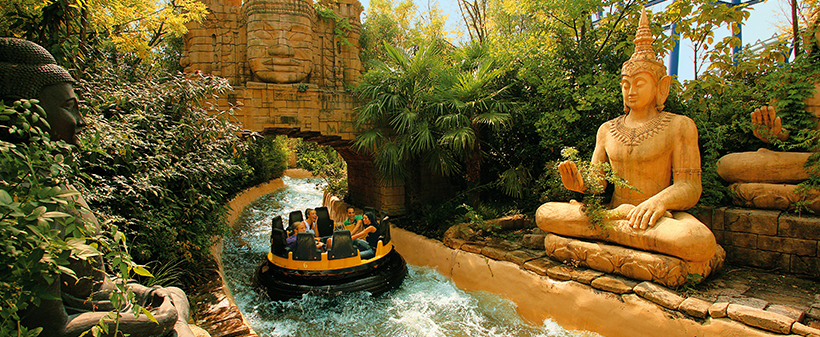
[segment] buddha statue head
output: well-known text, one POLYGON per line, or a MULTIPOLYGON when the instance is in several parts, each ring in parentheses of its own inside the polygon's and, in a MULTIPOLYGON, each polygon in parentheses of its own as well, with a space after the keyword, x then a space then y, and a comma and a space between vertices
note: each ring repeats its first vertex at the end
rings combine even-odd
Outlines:
POLYGON ((309 76, 313 68, 314 44, 314 35, 313 26, 315 19, 315 12, 310 1, 298 0, 250 0, 245 5, 245 11, 247 19, 247 58, 251 69, 256 78, 264 82, 281 83, 294 83, 301 82, 309 76))
POLYGON ((32 42, 14 38, 0 38, 0 98, 8 105, 19 99, 39 99, 40 105, 47 114, 47 121, 50 126, 49 133, 53 140, 63 140, 71 144, 77 144, 76 136, 86 124, 78 110, 78 101, 72 86, 74 80, 66 70, 58 65, 52 55, 44 48, 32 42))
POLYGON ((649 94, 654 94, 654 101, 657 111, 662 111, 670 90, 671 80, 671 76, 667 75, 667 70, 663 63, 658 60, 652 46, 654 38, 649 27, 648 19, 645 10, 642 10, 638 29, 634 40, 635 48, 632 57, 623 64, 621 73, 622 83, 622 91, 623 95, 625 112, 629 113, 631 104, 628 99, 624 82, 632 80, 638 77, 644 77, 651 82, 653 91, 649 94))

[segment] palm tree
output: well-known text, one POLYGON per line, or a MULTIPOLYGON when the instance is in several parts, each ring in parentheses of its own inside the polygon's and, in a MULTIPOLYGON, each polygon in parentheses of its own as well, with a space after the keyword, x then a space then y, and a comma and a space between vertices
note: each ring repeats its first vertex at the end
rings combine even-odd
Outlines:
POLYGON ((395 180, 409 177, 408 163, 418 159, 438 175, 449 176, 462 173, 465 167, 462 163, 467 162, 467 180, 478 184, 481 158, 479 134, 484 126, 493 131, 505 126, 511 117, 505 110, 507 106, 501 94, 506 88, 492 89, 495 81, 502 73, 487 56, 486 48, 481 46, 466 46, 454 57, 447 57, 441 44, 433 43, 417 47, 414 51, 401 50, 389 45, 384 45, 388 55, 388 62, 378 62, 374 68, 366 74, 358 90, 359 96, 367 102, 358 109, 357 126, 366 130, 357 137, 354 145, 357 150, 371 154, 384 180, 395 180))

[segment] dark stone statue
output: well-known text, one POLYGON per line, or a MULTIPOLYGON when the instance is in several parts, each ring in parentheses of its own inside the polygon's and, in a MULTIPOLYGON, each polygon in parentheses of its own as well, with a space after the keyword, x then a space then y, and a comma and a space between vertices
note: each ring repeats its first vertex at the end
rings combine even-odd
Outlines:
MULTIPOLYGON (((44 327, 40 336, 77 336, 97 325, 100 319, 112 311, 120 312, 118 330, 131 336, 195 336, 186 322, 189 317, 189 303, 183 291, 175 287, 147 287, 134 283, 127 284, 135 295, 134 302, 149 310, 157 321, 153 322, 144 313, 136 317, 131 303, 116 307, 108 299, 119 281, 105 275, 101 258, 92 258, 84 261, 74 260, 68 267, 76 273, 77 279, 65 275, 49 289, 61 300, 45 300, 37 307, 30 308, 20 314, 23 325, 31 328, 44 327)), ((49 133, 53 140, 63 140, 71 144, 76 144, 76 136, 86 124, 78 109, 78 101, 73 89, 74 80, 66 70, 57 65, 53 56, 40 46, 28 41, 11 38, 0 38, 0 96, 8 104, 20 98, 37 98, 47 114, 47 120, 51 127, 49 133)), ((99 224, 90 212, 86 212, 81 221, 90 221, 99 229, 99 224)), ((87 208, 86 202, 79 197, 77 205, 87 208)), ((109 328, 109 335, 116 334, 112 323, 109 328)))

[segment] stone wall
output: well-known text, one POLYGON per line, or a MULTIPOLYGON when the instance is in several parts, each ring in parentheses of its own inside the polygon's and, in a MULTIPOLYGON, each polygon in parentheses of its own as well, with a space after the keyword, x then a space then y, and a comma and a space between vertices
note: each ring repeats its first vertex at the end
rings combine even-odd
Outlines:
POLYGON ((726 263, 736 265, 748 266, 794 274, 814 278, 820 278, 820 217, 809 215, 797 215, 779 211, 721 207, 712 209, 692 210, 694 214, 712 230, 718 243, 723 246, 727 254, 726 263))

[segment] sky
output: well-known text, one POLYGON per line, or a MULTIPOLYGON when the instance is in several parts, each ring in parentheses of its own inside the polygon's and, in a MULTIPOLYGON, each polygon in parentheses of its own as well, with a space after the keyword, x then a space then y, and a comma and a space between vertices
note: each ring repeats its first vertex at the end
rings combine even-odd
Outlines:
MULTIPOLYGON (((766 40, 774 36, 778 31, 777 26, 788 23, 790 8, 787 0, 767 0, 767 1, 750 6, 750 17, 742 28, 742 39, 743 45, 753 45, 758 42, 766 40)), ((414 0, 420 11, 426 11, 429 3, 436 4, 448 18, 444 29, 451 30, 462 25, 459 9, 455 0, 414 0)), ((678 77, 680 81, 690 80, 694 79, 694 55, 691 44, 683 40, 680 51, 678 77)), ((715 41, 719 40, 731 33, 728 29, 720 29, 715 32, 715 41)), ((656 12, 672 1, 670 0, 652 7, 656 12)), ((370 0, 360 0, 365 9, 365 17, 370 0)), ((665 64, 669 66, 668 55, 665 64)), ((749 0, 741 0, 746 3, 749 0)))

